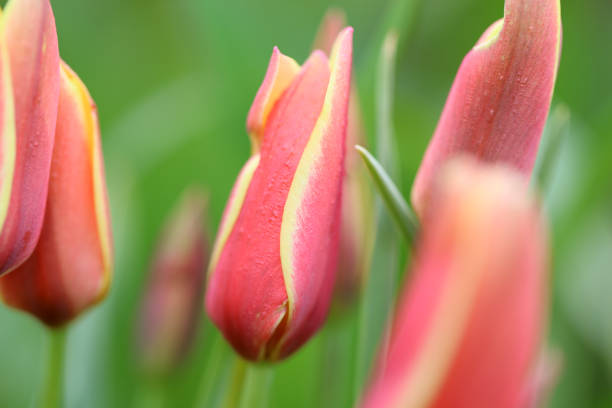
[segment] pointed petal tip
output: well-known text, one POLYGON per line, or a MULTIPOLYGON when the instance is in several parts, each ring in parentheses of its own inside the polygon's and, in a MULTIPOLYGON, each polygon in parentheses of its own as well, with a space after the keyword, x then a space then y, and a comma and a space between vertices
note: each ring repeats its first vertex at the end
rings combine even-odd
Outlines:
POLYGON ((506 163, 518 170, 528 179, 531 175, 554 88, 560 55, 561 25, 559 0, 506 0, 504 18, 491 25, 482 35, 472 50, 468 52, 460 66, 450 91, 442 114, 417 174, 412 192, 413 203, 421 215, 429 199, 431 184, 437 170, 444 161, 458 153, 469 153, 485 161, 506 163))
POLYGON ((255 152, 259 150, 264 136, 267 119, 275 104, 297 75, 300 69, 299 65, 296 61, 280 52, 279 48, 276 45, 273 49, 269 64, 265 76, 247 116, 247 131, 251 139, 253 150, 255 152))

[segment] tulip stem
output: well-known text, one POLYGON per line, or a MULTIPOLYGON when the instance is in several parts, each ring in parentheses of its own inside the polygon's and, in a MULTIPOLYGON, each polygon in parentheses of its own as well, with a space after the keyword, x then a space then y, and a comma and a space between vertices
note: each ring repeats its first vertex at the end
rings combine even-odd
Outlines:
POLYGON ((151 377, 145 378, 137 395, 136 406, 138 408, 159 408, 164 407, 165 391, 163 385, 163 379, 160 377, 153 376, 151 377))
POLYGON ((259 366, 248 364, 239 407, 242 408, 264 408, 269 406, 268 399, 273 376, 273 369, 269 367, 259 366))
POLYGON ((235 362, 229 386, 227 388, 227 392, 225 396, 225 399, 222 405, 223 408, 238 408, 240 403, 242 394, 247 367, 247 362, 240 357, 237 356, 235 362))
POLYGON ((49 333, 48 350, 49 350, 46 376, 44 384, 41 407, 46 408, 57 408, 61 407, 62 403, 64 367, 65 345, 66 341, 66 330, 62 328, 58 329, 49 329, 49 333))
POLYGON ((225 366, 228 359, 223 338, 219 333, 215 334, 213 342, 202 378, 198 395, 195 407, 198 408, 213 406, 214 397, 218 395, 218 378, 222 372, 226 372, 225 366))

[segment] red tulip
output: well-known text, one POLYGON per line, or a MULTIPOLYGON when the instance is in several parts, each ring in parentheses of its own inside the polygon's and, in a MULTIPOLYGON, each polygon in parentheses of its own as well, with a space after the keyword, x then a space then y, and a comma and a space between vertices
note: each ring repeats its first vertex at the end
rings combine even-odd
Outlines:
POLYGON ((486 162, 503 162, 515 168, 528 179, 533 168, 540 139, 549 109, 560 55, 561 33, 560 0, 506 0, 505 16, 486 30, 474 47, 465 57, 455 79, 436 130, 419 169, 412 192, 412 201, 418 213, 422 215, 429 199, 432 178, 442 162, 460 152, 469 153, 486 162))
POLYGON ((352 29, 347 28, 339 35, 330 60, 321 51, 315 51, 297 73, 293 61, 274 50, 268 71, 249 114, 247 126, 261 147, 244 167, 234 187, 223 217, 209 268, 209 284, 206 295, 206 307, 209 315, 235 349, 249 360, 278 360, 291 354, 321 326, 327 314, 333 286, 338 252, 338 232, 352 58, 352 29))
POLYGON ((96 107, 84 85, 72 70, 62 61, 58 114, 45 217, 39 241, 31 257, 17 269, 0 279, 0 292, 6 304, 29 312, 49 326, 60 326, 77 316, 82 311, 103 299, 110 285, 112 266, 112 242, 96 107))
POLYGON ((179 204, 173 211, 165 225, 153 260, 151 273, 142 308, 138 335, 139 339, 139 350, 144 367, 151 372, 159 373, 167 372, 177 365, 188 352, 195 336, 202 311, 201 306, 204 289, 206 265, 208 261, 209 243, 204 224, 207 207, 207 200, 201 191, 194 189, 185 191, 179 204))
POLYGON ((417 251, 412 278, 401 299, 393 325, 388 353, 380 356, 379 369, 365 398, 364 407, 463 408, 523 408, 525 393, 532 382, 546 322, 547 306, 547 250, 545 229, 534 201, 528 194, 528 188, 516 171, 504 165, 481 164, 471 160, 459 159, 446 166, 432 192, 435 205, 428 207, 424 218, 422 241, 417 251))
POLYGON ((0 127, 2 134, 0 171, 2 175, 0 179, 0 275, 10 271, 22 263, 33 251, 41 231, 46 200, 58 105, 59 81, 59 56, 54 17, 48 0, 11 0, 1 18, 3 26, 0 58, 2 62, 0 105, 2 110, 0 127))
MULTIPOLYGON (((373 226, 373 206, 367 170, 353 146, 358 145, 366 146, 365 133, 356 85, 352 84, 349 104, 346 143, 345 173, 343 183, 340 236, 338 267, 334 298, 340 302, 348 305, 358 294, 368 270, 372 244, 373 226)), ((345 14, 341 10, 331 8, 325 15, 315 38, 313 48, 322 50, 329 56, 335 39, 346 24, 345 14)))

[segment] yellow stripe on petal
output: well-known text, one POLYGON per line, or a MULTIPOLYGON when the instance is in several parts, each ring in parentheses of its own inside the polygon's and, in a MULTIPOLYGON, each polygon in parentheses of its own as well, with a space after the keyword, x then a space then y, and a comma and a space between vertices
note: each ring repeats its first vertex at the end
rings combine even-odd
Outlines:
POLYGON ((430 406, 444 380, 460 344, 470 313, 475 302, 478 287, 484 272, 481 267, 481 271, 476 269, 463 271, 455 270, 448 271, 450 279, 446 283, 440 296, 441 302, 438 306, 428 330, 427 336, 409 375, 399 388, 400 392, 391 406, 399 408, 407 407, 422 408, 430 406))
POLYGON ((257 93, 248 115, 247 122, 247 130, 251 139, 253 153, 256 153, 259 149, 263 140, 267 119, 275 104, 299 72, 300 66, 295 60, 283 54, 275 47, 263 82, 257 93))
MULTIPOLYGON (((469 335, 468 329, 482 305, 480 301, 492 291, 505 287, 508 278, 512 278, 517 268, 508 265, 509 257, 516 255, 516 245, 521 239, 519 229, 530 209, 531 201, 526 198, 524 184, 519 176, 503 166, 491 167, 486 174, 477 174, 474 169, 467 168, 461 159, 456 159, 445 170, 442 176, 446 187, 444 198, 446 202, 436 214, 439 219, 445 220, 444 238, 453 243, 440 255, 449 257, 447 277, 427 330, 427 334, 414 361, 398 389, 398 393, 390 406, 400 408, 406 407, 423 408, 430 407, 436 400, 462 347, 464 338, 469 335), (517 220, 499 225, 504 233, 505 241, 491 242, 491 226, 496 224, 501 205, 509 220, 517 220), (474 185, 466 192, 466 186, 474 185)), ((494 307, 489 303, 485 307, 494 307)))
MULTIPOLYGON (((352 36, 352 29, 348 28, 340 33, 333 47, 330 60, 330 76, 329 83, 322 109, 311 135, 301 157, 292 182, 284 209, 281 226, 280 241, 280 250, 282 270, 288 299, 288 314, 287 319, 291 322, 295 309, 295 296, 296 292, 294 284, 295 258, 294 254, 295 244, 295 233, 300 229, 300 210, 303 206, 307 190, 311 184, 310 180, 316 173, 320 167, 323 159, 322 150, 323 139, 332 120, 332 110, 340 92, 345 92, 348 101, 348 90, 350 86, 350 57, 348 61, 348 79, 345 65, 346 59, 342 58, 342 64, 339 63, 339 54, 351 46, 352 36)), ((278 348, 282 347, 283 342, 280 340, 278 348)))
POLYGON ((499 35, 503 28, 504 24, 504 19, 502 18, 491 25, 483 34, 480 39, 473 48, 476 50, 485 49, 491 46, 499 37, 499 35))
POLYGON ((253 176, 259 164, 260 158, 260 154, 255 154, 245 164, 238 177, 231 193, 230 198, 224 213, 211 256, 211 260, 208 271, 208 279, 210 279, 214 270, 227 240, 239 215, 249 186, 253 176))
MULTIPOLYGON (((0 177, 0 232, 3 229, 6 219, 10 202, 15 166, 16 154, 16 131, 13 93, 10 69, 9 59, 4 36, 2 36, 0 47, 1 69, 1 77, 3 94, 2 131, 2 143, 0 177)), ((2 20, 0 31, 4 33, 4 21, 2 20)))
POLYGON ((81 117, 85 122, 83 127, 87 130, 84 134, 87 148, 92 165, 92 182, 94 197, 94 207, 100 248, 103 259, 104 274, 98 300, 104 299, 111 283, 113 272, 113 260, 108 202, 105 179, 97 111, 95 104, 85 85, 71 68, 65 62, 61 60, 60 69, 61 74, 70 85, 82 111, 81 117))

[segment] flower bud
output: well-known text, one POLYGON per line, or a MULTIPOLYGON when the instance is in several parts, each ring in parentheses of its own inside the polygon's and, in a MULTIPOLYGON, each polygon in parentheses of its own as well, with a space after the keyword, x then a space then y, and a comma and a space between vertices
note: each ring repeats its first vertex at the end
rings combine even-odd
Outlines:
MULTIPOLYGON (((346 146, 345 171, 343 183, 339 253, 338 266, 334 297, 340 304, 348 305, 358 294, 368 270, 372 244, 373 226, 373 211, 372 194, 366 167, 362 163, 359 156, 353 147, 357 145, 366 146, 366 139, 361 110, 356 86, 352 83, 348 111, 346 146)), ((325 14, 314 41, 313 49, 319 49, 329 55, 335 39, 346 25, 346 19, 342 10, 331 8, 325 14)))
POLYGON ((9 272, 22 263, 32 252, 38 240, 43 222, 56 123, 60 82, 58 45, 54 17, 48 0, 10 0, 1 18, 2 29, 0 42, 1 76, 1 129, 2 135, 0 173, 2 177, 0 181, 0 275, 9 272))
POLYGON ((112 242, 109 213, 96 106, 82 82, 66 64, 61 62, 59 105, 45 216, 40 238, 32 255, 18 268, 0 279, 0 291, 5 304, 29 312, 49 326, 61 326, 75 317, 85 309, 97 303, 105 297, 110 284, 112 269, 112 242))
POLYGON ((471 154, 486 162, 503 162, 518 170, 528 181, 533 168, 540 139, 548 113, 560 56, 561 36, 560 0, 506 0, 504 17, 488 28, 464 59, 456 76, 437 127, 418 172, 412 192, 412 201, 418 214, 422 215, 429 200, 432 179, 438 168, 447 158, 462 152, 471 154))
POLYGON ((209 315, 235 349, 244 357, 251 360, 277 360, 288 356, 309 338, 323 323, 329 307, 337 264, 339 224, 347 115, 352 61, 352 29, 348 28, 339 35, 329 60, 321 51, 315 51, 297 73, 293 61, 274 50, 268 71, 249 114, 247 125, 250 134, 263 135, 263 139, 257 139, 260 146, 241 172, 229 199, 219 230, 209 269, 209 283, 206 295, 206 307, 209 315))
POLYGON ((190 189, 184 192, 180 202, 171 214, 164 227, 152 263, 150 275, 141 310, 138 337, 139 353, 144 367, 148 372, 159 373, 168 372, 177 365, 190 349, 199 324, 202 310, 201 305, 204 289, 206 265, 208 261, 209 241, 204 228, 207 206, 207 200, 202 192, 196 189, 190 189))
POLYGON ((477 407, 520 408, 525 399, 525 390, 532 381, 546 324, 547 306, 548 252, 545 228, 536 205, 520 175, 508 166, 478 163, 472 159, 454 159, 444 170, 433 190, 435 205, 428 207, 424 218, 422 240, 417 251, 411 279, 401 298, 392 329, 388 352, 380 356, 379 367, 362 406, 368 407, 435 407, 470 408, 477 407))

